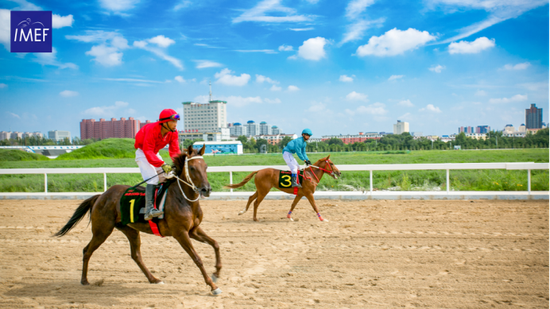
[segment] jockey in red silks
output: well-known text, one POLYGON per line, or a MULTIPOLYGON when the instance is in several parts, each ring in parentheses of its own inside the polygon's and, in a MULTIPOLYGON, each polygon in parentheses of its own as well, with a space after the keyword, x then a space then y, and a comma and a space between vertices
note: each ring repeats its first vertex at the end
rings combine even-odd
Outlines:
POLYGON ((158 122, 150 123, 141 128, 136 135, 135 141, 136 155, 136 161, 140 169, 143 179, 147 182, 146 191, 146 207, 145 220, 150 220, 163 214, 163 212, 153 208, 155 186, 160 182, 165 182, 165 177, 161 172, 168 173, 172 170, 171 166, 165 163, 159 154, 159 150, 169 144, 169 151, 170 157, 174 157, 180 154, 180 150, 178 140, 178 133, 176 129, 177 122, 181 117, 172 109, 164 109, 160 114, 158 122))

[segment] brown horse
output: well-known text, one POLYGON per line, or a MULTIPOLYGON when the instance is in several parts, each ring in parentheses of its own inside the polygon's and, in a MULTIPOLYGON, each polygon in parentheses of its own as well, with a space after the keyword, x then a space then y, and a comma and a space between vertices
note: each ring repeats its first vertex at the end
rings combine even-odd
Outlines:
MULTIPOLYGON (((327 173, 335 179, 339 177, 341 173, 330 160, 330 155, 325 158, 319 159, 313 166, 304 168, 304 179, 301 184, 303 188, 299 188, 290 210, 287 216, 290 220, 293 220, 291 216, 293 210, 302 197, 305 196, 312 206, 318 217, 322 221, 328 221, 327 219, 323 219, 315 202, 313 195, 319 182, 324 174, 327 173)), ((239 213, 239 215, 244 214, 249 208, 250 204, 254 201, 254 211, 253 220, 258 222, 257 215, 257 210, 259 205, 272 188, 274 187, 286 193, 294 194, 294 188, 291 187, 287 188, 281 187, 279 183, 279 174, 280 170, 271 168, 266 168, 249 174, 243 181, 237 184, 226 185, 227 188, 238 188, 243 186, 248 182, 256 175, 254 181, 257 189, 255 193, 249 197, 248 202, 244 210, 239 213)))
MULTIPOLYGON (((207 285, 211 287, 212 294, 217 295, 223 292, 214 284, 220 276, 221 264, 219 247, 217 242, 206 234, 200 227, 203 215, 199 202, 199 197, 209 196, 211 191, 206 172, 207 166, 202 157, 206 148, 204 147, 198 152, 190 146, 186 151, 173 159, 175 167, 176 182, 169 186, 164 209, 164 217, 158 224, 161 235, 174 237, 191 257, 201 272, 207 285), (210 245, 214 248, 216 259, 216 271, 210 279, 199 256, 192 245, 191 238, 210 245)), ((110 235, 115 227, 126 235, 130 243, 132 259, 136 262, 150 283, 164 284, 161 280, 154 277, 142 261, 140 249, 140 232, 151 234, 153 233, 148 223, 133 223, 126 225, 121 225, 120 201, 121 197, 129 186, 119 185, 114 185, 103 194, 94 196, 81 203, 67 224, 53 236, 63 236, 69 231, 89 212, 92 225, 93 238, 83 250, 83 263, 81 284, 89 285, 87 277, 89 259, 93 253, 110 235)))

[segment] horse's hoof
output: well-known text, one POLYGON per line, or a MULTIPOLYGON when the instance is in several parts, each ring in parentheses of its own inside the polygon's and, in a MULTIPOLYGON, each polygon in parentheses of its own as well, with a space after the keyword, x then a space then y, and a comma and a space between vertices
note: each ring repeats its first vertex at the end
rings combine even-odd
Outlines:
POLYGON ((329 220, 328 219, 324 219, 320 222, 329 222, 329 220))
POLYGON ((152 284, 156 284, 162 285, 166 284, 162 281, 158 281, 160 282, 155 282, 152 284))
POLYGON ((212 291, 211 290, 212 295, 216 296, 221 294, 222 292, 223 291, 219 288, 216 289, 212 291))
POLYGON ((291 217, 289 217, 290 221, 294 221, 295 220, 291 217))
POLYGON ((81 281, 81 284, 85 286, 90 285, 88 281, 81 281))
POLYGON ((217 282, 218 278, 215 274, 212 274, 211 280, 215 283, 217 282))
POLYGON ((241 215, 245 212, 242 211, 237 214, 240 215, 241 215))

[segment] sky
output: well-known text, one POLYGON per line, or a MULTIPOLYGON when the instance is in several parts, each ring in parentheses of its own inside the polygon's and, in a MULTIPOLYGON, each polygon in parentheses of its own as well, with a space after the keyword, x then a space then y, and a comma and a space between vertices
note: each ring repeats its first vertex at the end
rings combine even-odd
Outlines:
POLYGON ((438 135, 457 133, 459 126, 489 125, 494 130, 502 130, 507 123, 517 126, 525 122, 525 110, 533 103, 543 108, 543 121, 548 123, 549 99, 549 1, 531 0, 439 0, 407 1, 358 0, 344 1, 314 0, 234 0, 230 1, 196 0, 157 1, 147 0, 52 1, 0 0, 0 131, 47 132, 51 130, 69 130, 72 136, 80 136, 80 120, 87 119, 133 117, 142 121, 157 120, 161 109, 171 108, 182 113, 183 101, 207 102, 210 81, 214 99, 227 101, 227 121, 245 123, 250 120, 276 125, 286 133, 299 133, 307 126, 316 136, 373 132, 391 132, 397 120, 409 122, 410 131, 438 135), (10 10, 47 10, 53 13, 53 53, 10 53, 10 10))

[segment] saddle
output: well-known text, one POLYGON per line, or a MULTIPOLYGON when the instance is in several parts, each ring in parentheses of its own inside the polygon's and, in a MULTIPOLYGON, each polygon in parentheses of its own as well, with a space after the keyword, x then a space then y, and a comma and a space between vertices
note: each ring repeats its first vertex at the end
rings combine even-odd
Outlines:
MULTIPOLYGON (((279 176, 279 187, 284 188, 290 188, 292 184, 291 181, 291 175, 292 175, 291 171, 280 171, 279 176)), ((303 181, 303 173, 301 174, 300 175, 300 171, 298 171, 298 181, 301 185, 303 181)))
MULTIPOLYGON (((140 186, 138 187, 131 187, 126 190, 122 196, 120 202, 121 220, 121 224, 126 225, 130 223, 149 223, 144 219, 145 213, 145 188, 140 186)), ((166 182, 158 185, 155 191, 154 208, 164 211, 164 206, 166 199, 166 193, 168 188, 172 182, 166 182)), ((153 223, 158 223, 158 221, 164 217, 164 214, 152 219, 153 223)))

